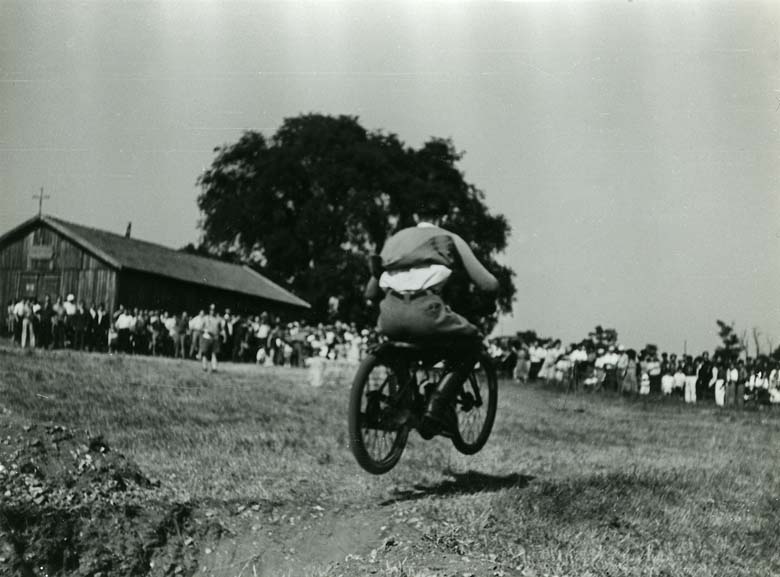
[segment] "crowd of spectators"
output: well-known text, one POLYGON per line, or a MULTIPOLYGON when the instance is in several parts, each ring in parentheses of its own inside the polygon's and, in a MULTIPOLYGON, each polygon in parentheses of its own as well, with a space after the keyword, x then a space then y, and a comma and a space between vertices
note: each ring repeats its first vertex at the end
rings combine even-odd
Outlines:
POLYGON ((491 353, 505 372, 519 382, 540 381, 561 384, 571 390, 612 391, 630 395, 654 395, 675 396, 687 403, 695 403, 704 399, 713 400, 719 406, 742 406, 746 401, 761 404, 780 404, 780 362, 768 356, 740 358, 731 351, 716 351, 712 356, 707 350, 698 355, 658 352, 652 348, 638 352, 618 344, 600 345, 587 340, 564 347, 560 340, 542 339, 525 342, 519 339, 495 340, 491 343, 491 353))
MULTIPOLYGON (((220 360, 268 365, 304 366, 311 357, 358 362, 377 337, 373 329, 340 322, 312 325, 300 321, 284 322, 279 316, 234 314, 229 308, 218 312, 213 304, 195 313, 120 307, 109 312, 103 304, 77 302, 71 293, 64 298, 18 299, 7 303, 6 331, 21 348, 68 349, 201 360, 204 370, 215 370, 220 360)), ((742 405, 746 402, 780 404, 780 363, 771 357, 741 358, 722 350, 711 355, 706 351, 697 356, 626 348, 617 343, 603 344, 588 339, 564 347, 559 339, 505 339, 492 340, 489 350, 505 374, 520 382, 539 381, 562 384, 571 390, 612 391, 630 395, 657 395, 678 396, 688 404, 712 398, 718 406, 742 405)))
POLYGON ((265 365, 303 366, 307 358, 315 357, 359 361, 367 346, 376 339, 375 331, 338 321, 313 326, 299 321, 283 322, 280 317, 263 313, 259 315, 236 315, 228 308, 218 312, 213 304, 192 314, 185 311, 174 314, 164 310, 149 310, 120 306, 110 313, 103 304, 76 302, 73 295, 53 301, 47 296, 41 303, 36 299, 22 299, 8 302, 6 331, 19 346, 29 348, 81 350, 202 360, 204 368, 216 369, 218 361, 249 362, 265 365))

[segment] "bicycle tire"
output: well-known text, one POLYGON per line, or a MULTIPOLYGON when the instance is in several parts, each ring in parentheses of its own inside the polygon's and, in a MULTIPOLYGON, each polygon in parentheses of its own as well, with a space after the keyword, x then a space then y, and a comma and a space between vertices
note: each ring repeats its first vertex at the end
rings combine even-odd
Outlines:
MULTIPOLYGON (((388 366, 374 355, 370 354, 360 363, 352 384, 348 417, 350 448, 358 464, 369 473, 379 475, 390 471, 398 462, 405 448, 410 430, 410 424, 403 424, 393 431, 384 430, 381 432, 395 435, 389 443, 381 442, 387 449, 377 454, 368 443, 364 433, 368 430, 379 431, 380 429, 370 427, 370 425, 382 425, 384 417, 393 415, 394 406, 387 404, 388 398, 384 399, 387 405, 383 416, 379 407, 380 414, 367 415, 369 410, 367 394, 373 391, 381 391, 383 387, 387 386, 391 395, 399 391, 398 375, 388 366), (370 388, 379 381, 379 388, 370 388)), ((376 398, 381 404, 381 392, 376 398)), ((377 413, 376 409, 369 412, 377 413)))
POLYGON ((452 436, 452 442, 455 448, 460 452, 467 455, 473 455, 483 448, 490 436, 495 420, 498 398, 498 386, 496 373, 492 361, 487 354, 483 354, 463 385, 457 396, 454 409, 456 413, 458 425, 452 436), (484 417, 480 428, 476 435, 468 434, 464 436, 464 429, 467 422, 477 416, 484 407, 484 417), (474 396, 481 397, 482 404, 477 406, 474 396), (486 402, 484 398, 486 392, 488 397, 486 402))

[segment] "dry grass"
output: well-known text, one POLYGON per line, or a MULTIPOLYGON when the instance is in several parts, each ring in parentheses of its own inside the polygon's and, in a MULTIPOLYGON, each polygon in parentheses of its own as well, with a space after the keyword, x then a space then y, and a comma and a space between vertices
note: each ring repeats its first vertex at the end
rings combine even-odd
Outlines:
MULTIPOLYGON (((318 389, 308 386, 306 371, 225 365, 216 375, 203 374, 196 363, 67 353, 26 353, 0 348, 0 403, 12 412, 1 417, 26 422, 51 422, 103 432, 111 445, 137 461, 146 474, 176 488, 196 502, 229 509, 248 504, 317 504, 330 508, 368 508, 383 503, 388 516, 414 508, 427 547, 468 557, 490 558, 506 573, 549 575, 780 575, 780 413, 771 410, 723 411, 708 405, 690 408, 673 401, 633 400, 597 395, 567 395, 538 386, 502 385, 497 426, 485 450, 473 457, 460 456, 443 438, 425 443, 414 434, 398 468, 381 478, 364 474, 354 462, 346 444, 346 411, 349 382, 339 378, 318 389)), ((425 574, 412 557, 385 566, 385 574, 401 575, 425 574)))

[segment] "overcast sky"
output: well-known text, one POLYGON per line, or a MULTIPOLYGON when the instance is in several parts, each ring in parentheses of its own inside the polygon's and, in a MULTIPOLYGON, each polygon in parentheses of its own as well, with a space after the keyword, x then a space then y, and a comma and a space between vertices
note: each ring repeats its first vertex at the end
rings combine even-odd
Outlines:
POLYGON ((717 344, 715 319, 736 321, 738 329, 756 327, 780 345, 780 2, 330 2, 85 2, 0 0, 0 231, 6 231, 38 211, 32 195, 45 187, 44 213, 121 233, 132 220, 134 236, 176 247, 198 240, 195 178, 212 162, 214 146, 235 142, 246 128, 272 134, 285 118, 308 112, 357 115, 364 127, 392 132, 416 147, 432 136, 450 137, 465 156, 461 164, 467 180, 483 190, 492 211, 505 214, 514 230, 504 260, 517 272, 515 314, 498 325, 504 333, 527 328, 568 341, 584 337, 597 323, 616 328, 625 344, 640 347, 650 341, 670 350, 699 351, 717 344))

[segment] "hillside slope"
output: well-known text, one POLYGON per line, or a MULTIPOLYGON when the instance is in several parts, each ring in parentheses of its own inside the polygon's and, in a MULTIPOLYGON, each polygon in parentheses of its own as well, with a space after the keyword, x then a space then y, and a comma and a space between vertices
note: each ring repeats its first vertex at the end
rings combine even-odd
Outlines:
POLYGON ((0 495, 0 574, 123 575, 403 575, 780 575, 780 416, 777 411, 724 412, 712 406, 685 407, 675 401, 631 400, 599 395, 567 395, 542 387, 502 383, 497 424, 488 445, 475 457, 462 457, 445 438, 424 442, 414 433, 397 469, 379 478, 366 474, 355 464, 346 443, 347 372, 326 380, 324 387, 311 388, 305 370, 226 365, 216 375, 203 374, 194 362, 57 352, 27 352, 0 347, 0 475, 14 475, 14 488, 0 495), (45 551, 39 535, 63 536, 73 544, 45 551), (77 507, 88 494, 97 517, 77 507), (24 550, 24 538, 37 540, 24 550))

